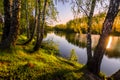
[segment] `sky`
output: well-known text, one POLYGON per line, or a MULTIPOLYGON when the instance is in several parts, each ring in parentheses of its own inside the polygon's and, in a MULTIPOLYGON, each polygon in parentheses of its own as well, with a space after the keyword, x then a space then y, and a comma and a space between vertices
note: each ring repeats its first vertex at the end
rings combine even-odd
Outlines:
POLYGON ((62 2, 58 2, 55 6, 57 9, 59 13, 58 14, 58 21, 53 24, 64 24, 70 20, 74 18, 71 10, 70 2, 63 4, 62 2))
MULTIPOLYGON (((56 7, 58 12, 59 12, 57 20, 59 21, 53 23, 53 25, 62 24, 64 24, 70 20, 74 19, 74 17, 71 9, 71 5, 70 1, 68 2, 63 4, 63 2, 57 2, 57 4, 55 4, 55 8, 56 7)), ((103 6, 102 8, 100 3, 98 3, 96 8, 95 9, 94 14, 97 14, 101 12, 106 11, 105 9, 104 11, 105 6, 108 5, 109 1, 110 0, 107 0, 105 1, 104 2, 102 5, 103 6), (103 7, 104 7, 104 8, 103 9, 103 7)))

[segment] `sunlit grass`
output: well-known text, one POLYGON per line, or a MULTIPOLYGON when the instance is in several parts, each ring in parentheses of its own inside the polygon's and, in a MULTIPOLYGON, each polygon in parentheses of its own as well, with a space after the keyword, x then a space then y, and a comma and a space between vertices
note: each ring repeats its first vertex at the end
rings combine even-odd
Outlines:
POLYGON ((25 45, 24 48, 21 46, 17 46, 14 52, 12 53, 1 52, 0 55, 0 80, 3 79, 3 80, 7 79, 16 80, 20 79, 21 80, 52 80, 56 79, 65 80, 75 80, 79 79, 82 75, 80 75, 84 73, 80 72, 75 72, 78 70, 83 67, 83 66, 76 62, 69 61, 60 57, 54 56, 56 55, 51 54, 52 50, 51 52, 46 50, 43 48, 37 52, 31 53, 24 51, 25 45))
MULTIPOLYGON (((10 52, 0 52, 0 80, 88 80, 88 78, 86 78, 86 70, 84 66, 79 63, 78 62, 65 59, 57 55, 59 55, 59 54, 57 45, 51 42, 45 42, 42 44, 42 48, 38 51, 34 52, 28 51, 31 50, 33 47, 33 43, 30 44, 26 46, 21 45, 23 46, 18 45, 10 52)), ((19 38, 20 42, 24 37, 23 35, 22 39, 19 38)))

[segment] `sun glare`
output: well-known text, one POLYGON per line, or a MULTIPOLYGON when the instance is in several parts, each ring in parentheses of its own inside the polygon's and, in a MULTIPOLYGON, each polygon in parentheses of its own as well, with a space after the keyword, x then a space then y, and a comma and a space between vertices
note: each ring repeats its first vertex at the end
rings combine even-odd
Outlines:
POLYGON ((111 47, 112 37, 110 35, 109 40, 107 47, 106 46, 107 49, 111 47))

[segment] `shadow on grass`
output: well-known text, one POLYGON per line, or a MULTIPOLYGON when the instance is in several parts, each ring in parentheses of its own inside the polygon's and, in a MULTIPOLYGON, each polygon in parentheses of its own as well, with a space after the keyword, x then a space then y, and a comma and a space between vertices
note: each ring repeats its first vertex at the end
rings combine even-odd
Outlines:
POLYGON ((81 72, 83 70, 81 68, 81 70, 73 71, 75 70, 63 69, 61 70, 59 70, 53 73, 49 73, 42 75, 37 78, 39 80, 86 80, 84 76, 82 75, 84 74, 78 74, 83 72, 81 72), (81 71, 79 72, 77 71, 81 71))
POLYGON ((84 66, 81 68, 77 68, 72 70, 68 69, 59 69, 55 68, 55 70, 51 72, 49 71, 38 69, 34 68, 34 65, 26 64, 27 65, 19 66, 18 68, 5 73, 2 77, 0 74, 0 79, 3 80, 101 80, 103 79, 99 79, 94 76, 92 75, 94 74, 92 74, 87 71, 85 66, 84 66), (5 74, 9 74, 7 75, 5 75, 5 74))
POLYGON ((72 62, 67 61, 60 59, 58 60, 60 60, 62 64, 66 64, 74 67, 76 69, 67 69, 55 70, 55 72, 49 73, 44 74, 38 77, 37 79, 40 80, 87 80, 85 79, 90 80, 86 78, 85 77, 85 72, 86 74, 85 70, 86 72, 86 66, 84 66, 80 68, 77 66, 72 62))

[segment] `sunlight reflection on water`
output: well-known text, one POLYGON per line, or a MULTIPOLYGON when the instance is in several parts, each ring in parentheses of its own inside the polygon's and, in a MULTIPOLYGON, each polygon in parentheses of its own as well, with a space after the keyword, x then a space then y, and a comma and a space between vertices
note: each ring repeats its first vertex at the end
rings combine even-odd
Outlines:
POLYGON ((107 49, 111 47, 112 37, 111 35, 109 38, 109 41, 107 47, 106 46, 107 49))
MULTIPOLYGON (((87 45, 86 41, 87 43, 86 39, 86 35, 84 34, 81 35, 77 34, 73 34, 75 35, 71 34, 70 35, 68 34, 62 34, 48 33, 46 38, 43 40, 51 40, 56 43, 58 44, 59 52, 60 52, 60 56, 61 56, 68 59, 70 55, 70 51, 73 49, 75 50, 78 57, 78 62, 82 64, 86 64, 87 60, 87 56, 86 43, 87 45)), ((120 37, 118 36, 110 36, 109 39, 107 47, 106 45, 107 50, 105 55, 104 56, 102 60, 101 67, 101 72, 103 72, 103 73, 107 75, 105 76, 109 76, 111 75, 120 69, 120 37)), ((94 49, 98 42, 100 36, 98 35, 93 35, 91 36, 92 40, 92 48, 94 51, 94 49)))

